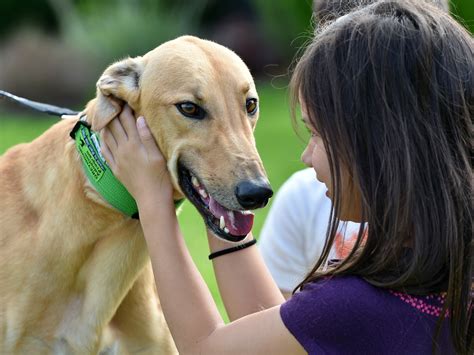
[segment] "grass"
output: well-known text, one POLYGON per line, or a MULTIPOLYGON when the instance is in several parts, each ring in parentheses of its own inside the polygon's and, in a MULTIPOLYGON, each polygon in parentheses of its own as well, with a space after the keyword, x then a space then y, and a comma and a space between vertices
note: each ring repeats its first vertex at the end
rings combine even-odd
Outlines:
MULTIPOLYGON (((261 156, 274 191, 278 190, 282 183, 295 171, 302 168, 302 163, 298 160, 304 146, 303 141, 296 136, 293 130, 289 114, 286 89, 277 89, 267 84, 259 86, 261 115, 255 133, 258 150, 261 156)), ((211 264, 207 257, 208 251, 205 229, 201 218, 190 203, 185 203, 179 218, 181 228, 194 260, 207 283, 222 314, 226 318, 224 308, 219 295, 211 264)), ((31 141, 54 123, 57 119, 42 116, 38 117, 16 116, 0 114, 0 154, 15 144, 31 141)), ((258 237, 269 207, 256 212, 253 234, 258 237)))

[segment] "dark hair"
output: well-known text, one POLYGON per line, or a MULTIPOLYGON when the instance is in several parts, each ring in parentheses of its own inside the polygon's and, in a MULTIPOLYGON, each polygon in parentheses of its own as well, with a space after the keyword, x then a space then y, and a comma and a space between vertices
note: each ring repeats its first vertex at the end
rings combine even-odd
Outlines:
MULTIPOLYGON (((473 327, 472 306, 472 238, 473 234, 472 185, 472 119, 474 115, 474 44, 470 34, 443 11, 419 2, 397 1, 381 1, 340 18, 319 31, 297 64, 292 78, 293 110, 300 99, 305 105, 308 119, 322 138, 327 152, 333 187, 333 204, 326 242, 321 258, 297 289, 323 276, 352 274, 360 276, 373 285, 418 295, 446 292, 445 308, 450 316, 451 333, 456 350, 462 353, 472 350, 473 327), (320 269, 326 262, 338 228, 341 205, 341 172, 348 172, 361 195, 362 222, 354 249, 346 259, 325 270, 320 269)), ((436 339, 446 315, 443 311, 438 323, 436 339)), ((436 352, 436 340, 432 349, 436 352)))
MULTIPOLYGON (((360 7, 374 3, 379 0, 313 0, 313 15, 315 20, 320 24, 328 22, 333 21, 339 17, 348 13, 360 7)), ((423 0, 436 6, 445 11, 449 12, 449 0, 423 0)))

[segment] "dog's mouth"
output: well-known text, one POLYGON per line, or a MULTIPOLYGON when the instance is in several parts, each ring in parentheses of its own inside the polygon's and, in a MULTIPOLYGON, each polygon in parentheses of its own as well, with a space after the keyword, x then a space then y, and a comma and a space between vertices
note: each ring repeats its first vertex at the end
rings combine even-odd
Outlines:
POLYGON ((234 242, 242 241, 250 232, 253 225, 254 215, 251 211, 230 210, 218 203, 208 192, 198 178, 181 164, 178 164, 178 175, 180 187, 185 195, 194 205, 202 216, 207 226, 213 231, 215 235, 227 241, 234 242))

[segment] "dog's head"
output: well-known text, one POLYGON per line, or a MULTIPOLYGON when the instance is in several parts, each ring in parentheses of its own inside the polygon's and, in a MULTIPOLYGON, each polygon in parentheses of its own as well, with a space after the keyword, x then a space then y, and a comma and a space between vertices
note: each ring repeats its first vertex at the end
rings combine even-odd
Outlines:
POLYGON ((142 57, 126 59, 109 66, 99 80, 96 99, 90 102, 86 110, 93 129, 97 131, 106 126, 121 110, 125 102, 139 115, 144 116, 167 162, 174 186, 176 199, 186 196, 197 208, 210 228, 219 236, 227 240, 238 241, 248 234, 253 223, 253 214, 248 211, 265 206, 272 192, 261 161, 256 149, 253 133, 259 114, 257 92, 250 72, 241 59, 232 51, 215 43, 189 36, 185 36, 165 43, 142 57))

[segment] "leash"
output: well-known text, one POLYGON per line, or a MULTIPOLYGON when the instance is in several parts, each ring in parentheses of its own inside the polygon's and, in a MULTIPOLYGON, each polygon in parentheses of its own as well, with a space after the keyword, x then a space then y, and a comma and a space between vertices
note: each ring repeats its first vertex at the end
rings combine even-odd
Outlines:
MULTIPOLYGON (((75 140, 77 150, 81 158, 86 175, 88 179, 94 187, 105 200, 116 209, 120 211, 127 216, 138 219, 138 209, 135 201, 126 189, 114 175, 106 163, 100 152, 99 136, 91 130, 90 124, 85 121, 84 115, 75 125, 70 133, 70 137, 75 140)), ((78 115, 79 112, 64 108, 37 102, 0 90, 0 97, 5 98, 16 103, 47 114, 55 116, 72 115, 78 115)))
POLYGON ((2 90, 0 90, 0 98, 8 99, 9 100, 22 105, 47 114, 55 116, 70 115, 76 115, 80 113, 69 109, 47 104, 37 102, 20 97, 17 96, 2 90))
MULTIPOLYGON (((134 199, 123 185, 114 175, 100 152, 100 140, 98 134, 91 130, 90 124, 85 120, 86 116, 84 114, 75 125, 69 134, 71 138, 75 140, 77 150, 81 158, 86 175, 88 179, 100 195, 113 207, 128 216, 135 219, 139 219, 138 208, 134 199)), ((5 98, 14 102, 41 112, 56 116, 70 115, 75 116, 81 113, 69 109, 47 104, 37 102, 20 97, 4 91, 0 90, 0 98, 5 98)), ((185 199, 181 199, 174 202, 176 210, 180 207, 185 199)))

